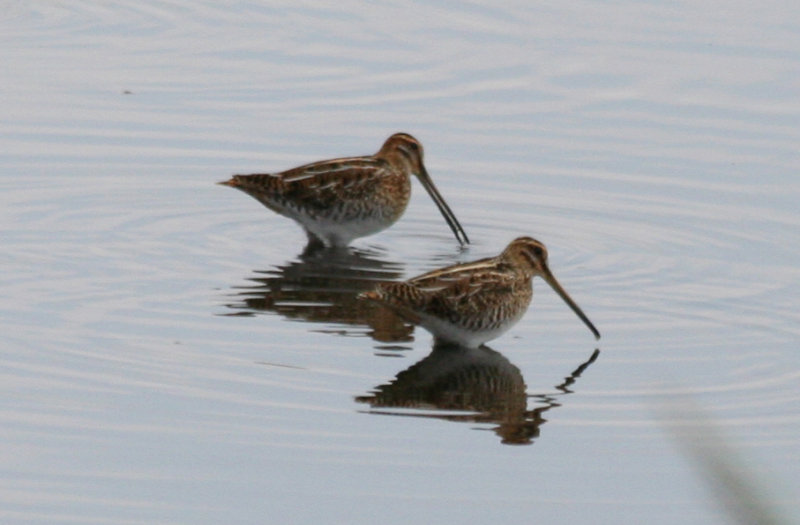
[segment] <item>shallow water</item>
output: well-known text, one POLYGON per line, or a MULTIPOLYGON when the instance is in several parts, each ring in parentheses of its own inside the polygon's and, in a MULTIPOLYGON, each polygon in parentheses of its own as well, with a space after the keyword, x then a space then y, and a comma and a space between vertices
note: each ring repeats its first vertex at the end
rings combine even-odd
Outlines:
POLYGON ((787 522, 797 522, 800 455, 799 265, 800 36, 795 8, 777 3, 579 3, 496 8, 451 3, 366 6, 354 2, 227 6, 181 2, 87 5, 9 3, 3 16, 0 184, 2 365, 0 369, 0 517, 4 523, 298 523, 564 521, 591 523, 731 523, 721 471, 706 459, 720 455, 770 509, 787 522), (403 129, 425 144, 427 169, 474 243, 462 250, 418 183, 405 217, 389 230, 355 242, 351 250, 307 257, 301 230, 243 194, 212 184, 234 173, 276 170, 323 158, 373 153, 388 135, 403 129), (379 281, 406 278, 440 266, 497 254, 516 235, 532 235, 548 245, 553 272, 604 335, 599 343, 553 292, 537 280, 532 309, 510 332, 477 352, 432 351, 430 335, 355 297, 379 281))

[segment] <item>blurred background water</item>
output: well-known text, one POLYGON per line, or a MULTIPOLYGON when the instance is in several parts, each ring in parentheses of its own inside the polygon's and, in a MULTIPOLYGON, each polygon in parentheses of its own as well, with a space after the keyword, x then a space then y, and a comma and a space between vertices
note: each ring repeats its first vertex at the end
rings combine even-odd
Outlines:
POLYGON ((229 2, 5 2, 0 17, 0 239, 0 334, 0 518, 5 523, 417 523, 518 521, 598 523, 731 523, 737 512, 724 497, 727 474, 706 460, 721 455, 780 519, 797 523, 800 474, 800 313, 800 181, 800 10, 789 2, 575 2, 563 4, 452 2, 229 2), (405 215, 394 227, 333 256, 304 256, 302 230, 240 193, 212 184, 234 173, 274 171, 325 158, 373 153, 395 131, 411 132, 425 145, 428 170, 474 243, 462 251, 419 184, 405 215), (551 268, 603 334, 599 344, 550 289, 537 282, 533 307, 519 324, 484 350, 456 353, 431 352, 431 336, 354 297, 379 281, 406 278, 437 267, 496 254, 516 235, 531 235, 548 244, 551 268))

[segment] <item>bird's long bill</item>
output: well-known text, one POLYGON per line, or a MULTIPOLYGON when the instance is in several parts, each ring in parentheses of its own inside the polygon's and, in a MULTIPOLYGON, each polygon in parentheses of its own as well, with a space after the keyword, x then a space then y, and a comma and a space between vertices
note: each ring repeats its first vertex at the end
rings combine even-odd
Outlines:
POLYGON ((469 239, 453 213, 436 188, 424 167, 420 167, 418 177, 423 186, 427 191, 437 206, 461 245, 469 244, 469 239))
POLYGON ((544 280, 550 285, 567 304, 587 326, 593 333, 598 340, 600 337, 600 333, 576 303, 572 299, 546 266, 544 266, 541 275, 544 280))

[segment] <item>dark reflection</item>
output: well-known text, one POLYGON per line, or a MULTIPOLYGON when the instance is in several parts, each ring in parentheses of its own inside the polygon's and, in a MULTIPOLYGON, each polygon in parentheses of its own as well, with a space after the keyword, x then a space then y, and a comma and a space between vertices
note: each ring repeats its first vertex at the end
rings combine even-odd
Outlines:
POLYGON ((265 312, 275 312, 291 319, 348 325, 369 326, 371 336, 378 341, 387 342, 410 341, 413 328, 392 312, 356 298, 359 293, 374 288, 378 282, 395 281, 402 278, 402 265, 380 259, 378 253, 350 248, 316 248, 312 247, 287 264, 266 270, 254 270, 254 275, 246 279, 250 284, 234 287, 234 301, 224 305, 236 312, 223 315, 254 315, 265 312))
POLYGON ((555 386, 556 392, 531 395, 526 394, 526 386, 520 370, 501 354, 485 346, 475 349, 453 346, 438 346, 425 358, 398 374, 392 382, 379 386, 369 395, 356 397, 356 401, 368 404, 372 407, 369 413, 421 417, 430 417, 454 421, 497 424, 493 429, 505 444, 529 444, 539 436, 540 428, 547 420, 543 417, 544 413, 560 405, 559 397, 572 392, 569 388, 589 365, 600 355, 598 350, 559 384, 555 386), (380 409, 399 408, 455 411, 466 411, 469 413, 413 413, 380 409), (533 399, 537 407, 528 410, 528 399, 533 399))

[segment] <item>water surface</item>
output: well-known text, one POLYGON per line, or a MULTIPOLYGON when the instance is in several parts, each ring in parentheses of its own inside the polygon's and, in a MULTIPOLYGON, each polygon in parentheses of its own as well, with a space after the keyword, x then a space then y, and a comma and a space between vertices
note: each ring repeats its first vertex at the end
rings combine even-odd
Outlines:
POLYGON ((552 6, 462 4, 233 4, 177 1, 94 5, 9 3, 3 13, 0 185, 2 365, 0 369, 0 517, 4 523, 420 523, 518 521, 604 523, 731 523, 711 459, 717 451, 782 520, 797 523, 800 458, 799 255, 800 37, 795 9, 784 4, 583 2, 552 6), (462 250, 418 184, 407 213, 392 229, 355 242, 351 250, 310 257, 299 228, 240 193, 213 184, 235 173, 278 170, 323 158, 373 153, 395 131, 409 131, 424 143, 428 170, 474 243, 462 250), (548 287, 536 281, 533 307, 518 325, 484 349, 468 352, 433 349, 430 335, 355 297, 379 281, 403 279, 440 266, 495 255, 517 235, 532 235, 548 245, 552 270, 604 335, 599 342, 548 287))

